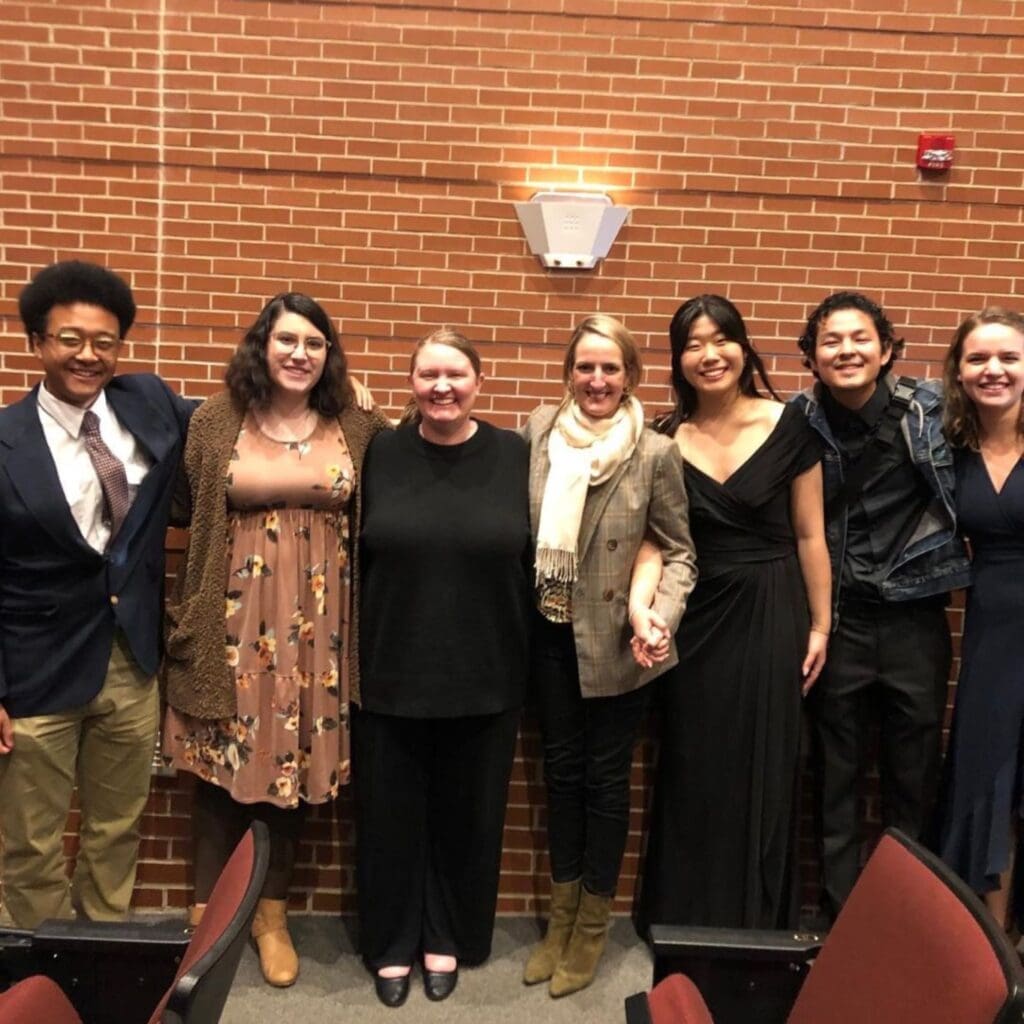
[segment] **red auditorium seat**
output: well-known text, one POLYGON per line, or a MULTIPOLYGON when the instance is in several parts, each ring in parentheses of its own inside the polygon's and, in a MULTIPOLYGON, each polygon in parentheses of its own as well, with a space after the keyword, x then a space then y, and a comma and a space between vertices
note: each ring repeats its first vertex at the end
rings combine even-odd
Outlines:
MULTIPOLYGON (((788 1017, 787 1024, 1007 1024, 1024 1020, 1024 973, 1017 952, 976 895, 938 858, 894 829, 883 835, 813 964, 788 1017)), ((632 1024, 713 1024, 713 1018, 696 988, 684 975, 674 974, 661 981, 651 992, 627 999, 627 1020, 632 1024)))
MULTIPOLYGON (((267 871, 269 856, 269 836, 265 825, 258 822, 252 825, 236 848, 217 881, 202 918, 187 947, 173 982, 152 1012, 148 1024, 215 1024, 220 1018, 246 942, 267 871)), ((0 994, 0 1024, 82 1024, 79 1014, 58 985, 46 977, 35 974, 0 994)), ((110 1000, 117 1000, 117 992, 110 992, 110 1000)), ((116 932, 118 925, 111 925, 110 932, 116 932)), ((116 1007, 109 1017, 117 1018, 116 1007)))

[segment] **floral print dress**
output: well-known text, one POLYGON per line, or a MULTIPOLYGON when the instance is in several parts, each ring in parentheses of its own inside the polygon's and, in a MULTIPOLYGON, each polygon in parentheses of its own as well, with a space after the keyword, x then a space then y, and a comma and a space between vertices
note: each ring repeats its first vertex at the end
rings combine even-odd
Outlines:
POLYGON ((307 439, 297 442, 277 442, 261 433, 251 415, 244 420, 229 465, 225 483, 229 510, 225 602, 227 662, 234 668, 237 688, 237 716, 218 720, 197 719, 168 708, 163 740, 166 761, 228 790, 236 801, 247 803, 266 801, 282 807, 296 807, 299 801, 322 803, 334 797, 349 775, 348 687, 346 650, 349 609, 348 521, 345 510, 353 491, 353 465, 338 421, 321 419, 307 439))

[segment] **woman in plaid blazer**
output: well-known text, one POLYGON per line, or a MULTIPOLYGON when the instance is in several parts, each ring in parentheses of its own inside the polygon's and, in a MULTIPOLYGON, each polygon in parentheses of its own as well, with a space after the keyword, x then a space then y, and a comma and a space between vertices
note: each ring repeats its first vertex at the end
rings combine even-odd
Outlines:
POLYGON ((552 911, 546 938, 531 954, 523 978, 528 984, 550 980, 550 994, 559 997, 587 986, 592 979, 605 942, 610 911, 628 831, 630 770, 634 743, 646 709, 648 682, 677 661, 671 640, 696 580, 695 555, 689 532, 682 459, 674 443, 644 427, 642 408, 633 393, 642 375, 638 346, 622 323, 601 314, 587 318, 573 332, 564 361, 566 396, 559 406, 543 406, 532 413, 523 432, 531 445, 530 512, 536 547, 536 627, 532 676, 544 747, 552 879, 552 911), (646 536, 660 548, 665 566, 650 607, 630 604, 630 586, 634 560, 646 536), (634 634, 662 661, 641 667, 630 652, 634 634))

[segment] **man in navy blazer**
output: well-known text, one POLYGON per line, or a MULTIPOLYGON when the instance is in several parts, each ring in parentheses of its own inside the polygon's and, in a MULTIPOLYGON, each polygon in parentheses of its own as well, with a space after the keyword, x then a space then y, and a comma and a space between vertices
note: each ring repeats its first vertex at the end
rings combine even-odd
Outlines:
POLYGON ((19 308, 31 349, 41 363, 45 378, 24 399, 0 411, 0 825, 4 848, 3 915, 19 927, 34 928, 41 920, 78 913, 97 920, 122 918, 128 908, 134 883, 141 815, 147 798, 160 708, 155 677, 160 655, 165 541, 172 492, 193 403, 176 396, 155 374, 113 376, 136 307, 129 285, 103 266, 69 260, 44 268, 20 294, 19 308), (74 787, 81 808, 80 844, 71 885, 65 875, 62 836, 74 787))

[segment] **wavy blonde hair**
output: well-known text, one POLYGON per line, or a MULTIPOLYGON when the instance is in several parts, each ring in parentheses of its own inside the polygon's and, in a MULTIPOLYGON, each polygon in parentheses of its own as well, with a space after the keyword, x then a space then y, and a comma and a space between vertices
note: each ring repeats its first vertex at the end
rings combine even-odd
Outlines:
POLYGON ((615 343, 622 355, 625 378, 624 398, 634 391, 642 379, 642 363, 639 347, 630 331, 619 320, 604 314, 595 314, 584 319, 575 327, 569 341, 563 363, 563 380, 567 389, 567 395, 562 404, 566 405, 572 400, 572 374, 577 346, 584 335, 593 334, 615 343))

